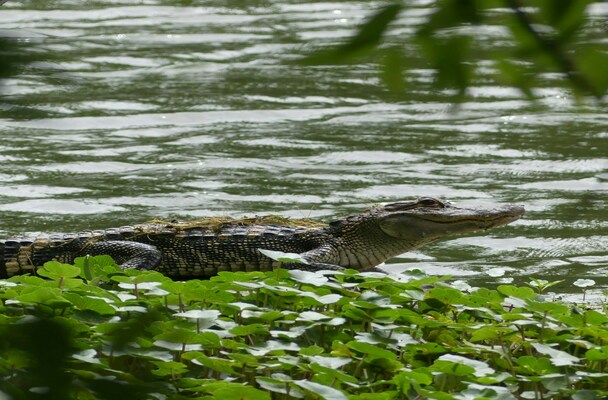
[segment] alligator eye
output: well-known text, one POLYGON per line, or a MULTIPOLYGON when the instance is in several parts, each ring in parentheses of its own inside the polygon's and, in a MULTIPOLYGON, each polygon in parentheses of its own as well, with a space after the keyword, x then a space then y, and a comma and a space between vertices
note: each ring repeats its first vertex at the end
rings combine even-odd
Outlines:
POLYGON ((422 198, 418 200, 418 205, 423 207, 444 208, 445 206, 446 205, 442 202, 436 199, 432 198, 422 198))

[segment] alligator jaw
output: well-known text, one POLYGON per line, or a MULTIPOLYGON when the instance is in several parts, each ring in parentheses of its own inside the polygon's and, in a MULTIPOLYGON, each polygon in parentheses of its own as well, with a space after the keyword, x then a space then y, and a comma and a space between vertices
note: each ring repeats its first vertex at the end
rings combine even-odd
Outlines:
POLYGON ((525 213, 525 209, 521 206, 511 205, 506 205, 490 208, 483 208, 479 207, 469 208, 463 208, 451 206, 438 210, 432 213, 424 213, 412 214, 417 218, 427 221, 431 223, 452 225, 456 226, 464 224, 471 224, 478 227, 477 229, 487 229, 508 224, 520 218, 525 213))

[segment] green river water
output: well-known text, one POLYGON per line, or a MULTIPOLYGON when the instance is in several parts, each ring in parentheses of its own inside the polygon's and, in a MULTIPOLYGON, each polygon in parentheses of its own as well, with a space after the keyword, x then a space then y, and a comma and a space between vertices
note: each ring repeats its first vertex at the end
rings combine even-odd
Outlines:
MULTIPOLYGON (((57 1, 52 2, 10 1, 0 8, 0 36, 17 38, 41 58, 22 73, 6 80, 0 90, 0 233, 1 237, 92 229, 131 224, 157 218, 194 218, 204 216, 273 213, 296 217, 315 217, 327 220, 359 211, 371 203, 431 195, 454 201, 525 204, 526 217, 509 226, 478 235, 445 240, 390 261, 391 269, 419 268, 434 274, 449 274, 473 284, 541 279, 566 281, 556 290, 572 293, 576 279, 592 279, 601 287, 608 286, 608 116, 604 105, 591 101, 577 106, 551 74, 536 91, 541 99, 532 104, 516 90, 481 81, 472 86, 466 101, 455 111, 447 93, 431 88, 432 74, 422 63, 408 75, 407 93, 399 97, 389 94, 379 81, 377 66, 371 63, 310 68, 289 63, 317 46, 340 42, 380 3, 357 1, 196 2, 188 5, 157 0, 57 1)), ((391 41, 410 34, 432 12, 422 4, 406 11, 392 28, 391 41)), ((500 26, 483 26, 477 32, 480 45, 504 45, 508 35, 500 26)), ((589 10, 593 19, 606 21, 608 6, 589 10)), ((491 70, 492 61, 478 63, 479 70, 491 70)))

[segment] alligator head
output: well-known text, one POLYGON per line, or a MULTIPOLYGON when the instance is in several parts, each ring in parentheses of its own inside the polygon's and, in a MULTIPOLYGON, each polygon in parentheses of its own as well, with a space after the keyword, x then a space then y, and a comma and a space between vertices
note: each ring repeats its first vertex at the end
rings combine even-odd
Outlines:
POLYGON ((412 243, 433 241, 446 236, 468 233, 508 224, 520 218, 526 212, 522 206, 504 205, 490 208, 476 207, 458 207, 451 203, 428 197, 424 197, 413 201, 406 201, 391 203, 384 205, 377 216, 379 226, 384 233, 393 238, 409 241, 412 243))
POLYGON ((508 205, 496 206, 488 208, 478 207, 459 207, 448 202, 428 197, 423 197, 416 200, 395 202, 372 208, 366 213, 349 217, 343 220, 329 224, 335 236, 340 237, 341 248, 346 250, 333 253, 330 262, 344 266, 362 269, 371 268, 393 257, 445 237, 480 231, 507 224, 520 218, 526 212, 522 206, 508 205))

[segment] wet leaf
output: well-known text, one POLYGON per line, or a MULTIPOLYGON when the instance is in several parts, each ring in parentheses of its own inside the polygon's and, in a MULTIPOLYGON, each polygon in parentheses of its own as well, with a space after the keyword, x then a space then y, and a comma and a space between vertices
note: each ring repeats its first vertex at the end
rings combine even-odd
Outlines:
POLYGON ((590 390, 577 390, 576 392, 572 394, 572 400, 600 400, 600 396, 596 391, 590 390))
POLYGON ((290 263, 301 263, 305 264, 308 262, 303 257, 298 254, 294 253, 285 253, 283 252, 264 249, 258 249, 261 253, 270 258, 276 261, 290 263))
POLYGON ((260 346, 251 346, 246 350, 251 354, 257 356, 262 356, 268 354, 269 352, 282 351, 299 351, 300 349, 299 345, 295 343, 290 343, 270 340, 260 346))
POLYGON ((556 366, 568 366, 577 364, 580 360, 579 358, 571 355, 563 351, 555 349, 547 345, 539 343, 532 343, 532 346, 540 353, 549 356, 552 364, 556 366))
POLYGON ((324 314, 312 311, 305 311, 301 313, 300 313, 297 319, 297 320, 306 321, 317 321, 331 319, 331 317, 324 314))
POLYGON ((294 381, 295 385, 296 384, 302 388, 313 393, 317 395, 321 398, 327 400, 348 400, 347 396, 342 392, 334 388, 317 383, 305 380, 294 381))
POLYGON ((596 282, 594 280, 590 279, 578 279, 572 283, 578 287, 589 287, 594 286, 596 282))
POLYGON ((496 371, 492 368, 490 368, 488 364, 484 362, 467 358, 462 356, 451 354, 447 354, 439 357, 439 361, 446 361, 460 364, 465 365, 474 369, 473 375, 477 377, 481 377, 492 374, 496 371))
POLYGON ((288 379, 278 379, 263 377, 256 377, 256 381, 260 386, 262 388, 269 391, 288 395, 294 398, 304 398, 305 394, 301 391, 291 386, 288 382, 292 380, 288 379))
MULTIPOLYGON (((351 358, 343 357, 336 357, 314 356, 307 356, 308 360, 312 363, 318 364, 324 367, 336 369, 340 368, 351 362, 352 360, 351 358)), ((323 349, 319 348, 321 351, 323 349)))
POLYGON ((342 296, 338 294, 329 294, 321 296, 314 294, 316 293, 308 292, 303 292, 299 295, 313 299, 316 304, 321 305, 326 305, 335 303, 341 300, 342 296))
POLYGON ((325 276, 316 272, 307 271, 299 270, 290 270, 289 273, 292 277, 295 280, 302 283, 309 284, 316 286, 323 286, 328 282, 328 278, 325 276))

